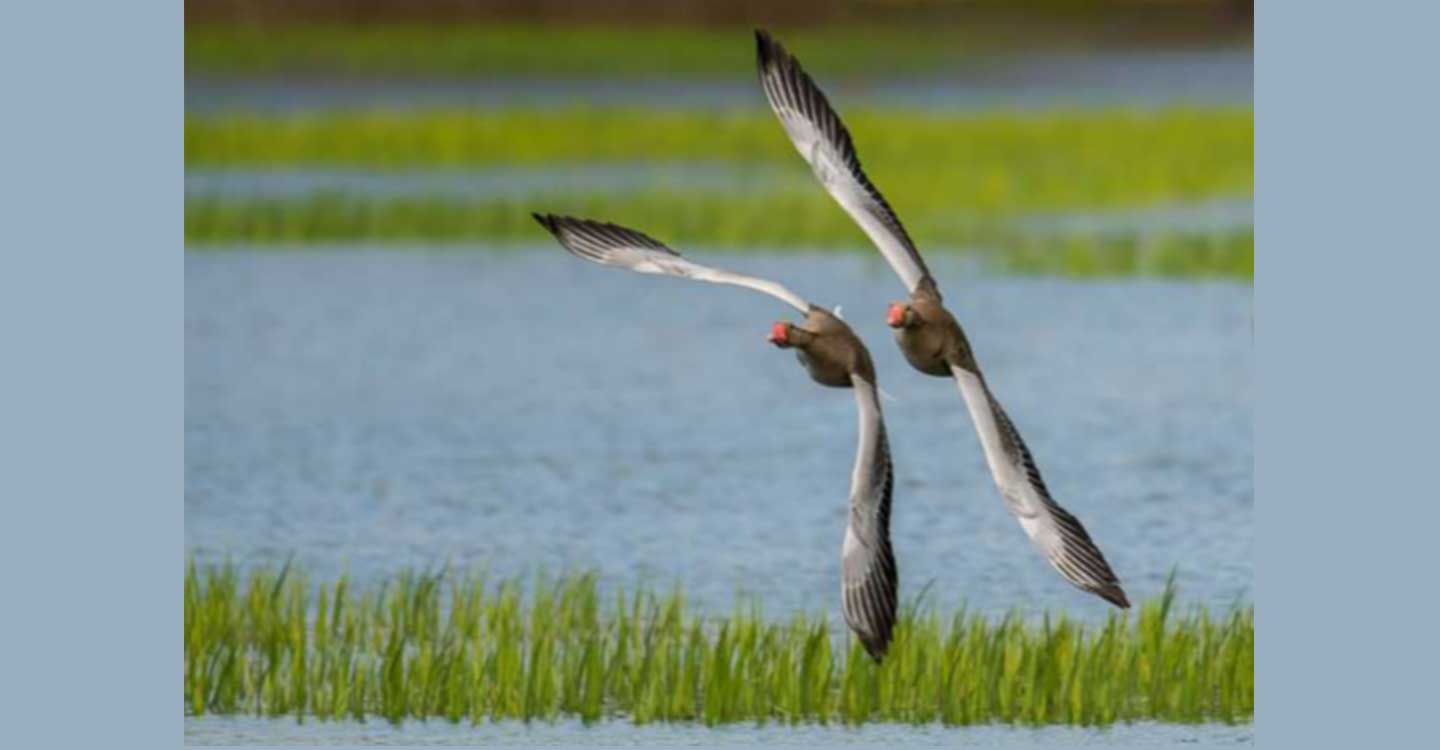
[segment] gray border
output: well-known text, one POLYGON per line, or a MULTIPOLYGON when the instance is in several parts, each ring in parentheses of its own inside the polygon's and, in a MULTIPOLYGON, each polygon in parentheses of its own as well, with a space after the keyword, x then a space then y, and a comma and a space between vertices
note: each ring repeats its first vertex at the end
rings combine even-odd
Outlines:
MULTIPOLYGON (((6 615, 7 675, 24 688, 10 693, 8 739, 62 738, 72 746, 163 746, 175 740, 181 512, 181 153, 181 6, 97 4, 87 8, 27 4, 7 14, 7 184, 12 186, 3 305, 7 347, 5 440, 11 509, 3 550, 9 567, 6 615), (95 611, 109 612, 103 639, 96 639, 95 611)), ((1434 499, 1425 471, 1433 461, 1428 427, 1435 370, 1429 359, 1433 276, 1410 264, 1433 259, 1435 94, 1434 24, 1368 5, 1268 4, 1257 9, 1257 348, 1260 354, 1256 484, 1263 543, 1256 551, 1264 589, 1258 738, 1277 747, 1371 746, 1419 735, 1435 690, 1424 660, 1434 624, 1421 608, 1435 584, 1418 578, 1435 565, 1426 553, 1437 527, 1423 510, 1434 499), (1419 356, 1398 357, 1400 342, 1419 356)))
POLYGON ((3 184, 7 187, 0 300, 4 347, 2 441, 6 514, 0 526, 5 601, 0 616, 4 644, 5 745, 173 747, 181 735, 176 682, 182 670, 182 356, 182 37, 180 3, 7 4, 0 67, 4 71, 3 184))
POLYGON ((1257 8, 1256 105, 1256 340, 1257 360, 1256 467, 1258 628, 1256 737, 1263 746, 1300 748, 1410 746, 1395 741, 1428 736, 1436 690, 1433 678, 1433 604, 1434 489, 1427 476, 1434 463, 1434 301, 1435 231, 1429 224, 1436 210, 1436 26, 1433 6, 1411 3, 1403 14, 1387 3, 1267 3, 1257 8))

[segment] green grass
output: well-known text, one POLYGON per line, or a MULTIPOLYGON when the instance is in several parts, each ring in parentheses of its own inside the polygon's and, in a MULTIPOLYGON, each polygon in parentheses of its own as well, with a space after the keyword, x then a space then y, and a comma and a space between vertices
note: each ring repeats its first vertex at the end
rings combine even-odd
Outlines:
MULTIPOLYGON (((185 27, 186 73, 229 74, 361 74, 471 76, 497 75, 566 76, 753 76, 754 50, 750 26, 661 25, 650 23, 535 23, 457 21, 445 23, 390 23, 371 25, 284 23, 263 26, 203 23, 185 27)), ((1249 33, 1221 28, 1196 28, 1198 19, 1151 17, 1137 25, 1133 7, 1105 13, 1089 6, 1058 19, 1028 7, 1023 24, 971 12, 948 22, 876 23, 873 18, 857 23, 770 29, 813 70, 832 76, 915 74, 979 63, 1004 55, 1039 49, 1173 45, 1187 40, 1248 46, 1249 33), (1132 33, 1114 34, 1117 20, 1132 33)))
POLYGON ((1172 586, 1133 615, 1110 615, 1102 624, 1084 625, 1061 615, 1027 620, 1015 612, 997 619, 959 612, 948 616, 907 604, 888 658, 877 667, 845 633, 817 614, 768 621, 752 603, 722 617, 701 617, 678 589, 664 595, 645 590, 602 598, 593 574, 537 581, 527 594, 515 581, 489 585, 479 577, 401 573, 373 590, 357 591, 346 579, 312 586, 295 570, 253 571, 246 580, 232 567, 197 568, 192 561, 185 573, 184 705, 187 715, 234 714, 365 719, 443 718, 452 721, 581 719, 596 720, 786 723, 1102 724, 1135 720, 1249 722, 1254 714, 1254 606, 1215 616, 1198 607, 1181 612, 1172 586))
MULTIPOLYGON (((640 228, 684 251, 794 249, 873 253, 863 235, 824 194, 817 190, 800 193, 713 193, 655 192, 540 196, 524 199, 474 200, 435 197, 378 199, 326 193, 298 200, 189 197, 185 205, 186 244, 196 251, 238 242, 279 248, 316 243, 483 243, 488 246, 549 244, 552 240, 535 223, 529 212, 541 210, 604 218, 640 228)), ((919 220, 907 222, 911 232, 926 253, 958 252, 972 255, 997 271, 1092 276, 1141 275, 1145 276, 1253 278, 1253 229, 1206 233, 1150 231, 1121 234, 1027 234, 995 221, 920 213, 919 220)))
MULTIPOLYGON (((459 23, 446 25, 400 24, 360 26, 300 24, 260 28, 237 25, 201 25, 186 27, 185 60, 187 72, 239 74, 294 73, 382 74, 628 76, 681 75, 722 76, 753 75, 755 62, 751 29, 638 25, 547 25, 459 23)), ((959 61, 981 48, 997 46, 981 34, 954 28, 866 25, 776 31, 810 66, 834 75, 916 72, 959 61)))
MULTIPOLYGON (((936 210, 990 213, 1017 210, 1115 206, 1253 193, 1253 116, 1249 109, 1169 109, 1152 111, 1100 110, 957 114, 891 111, 857 111, 844 113, 869 173, 901 213, 936 210)), ((327 113, 291 116, 247 115, 186 115, 185 158, 187 167, 331 167, 383 169, 456 168, 617 162, 765 164, 804 170, 805 166, 758 95, 755 109, 717 112, 605 109, 327 113)))
MULTIPOLYGON (((678 244, 747 248, 865 246, 862 235, 815 183, 768 111, 692 112, 621 109, 515 110, 484 112, 332 113, 293 116, 235 115, 186 117, 186 164, 206 168, 484 169, 592 163, 720 163, 773 170, 747 190, 684 189, 675 186, 580 193, 561 189, 519 198, 390 197, 322 193, 297 199, 187 196, 185 235, 188 244, 384 242, 533 242, 540 238, 528 217, 532 210, 573 212, 628 223, 678 244)), ((1253 127, 1249 109, 1167 109, 1147 112, 1111 110, 1010 113, 857 112, 847 116, 869 171, 926 251, 963 247, 978 248, 998 267, 1009 270, 1095 274, 1149 273, 1251 277, 1253 263, 1252 231, 1205 235, 1150 232, 1118 237, 1030 237, 1012 229, 1015 220, 1035 213, 1129 208, 1250 195, 1253 191, 1253 127)))

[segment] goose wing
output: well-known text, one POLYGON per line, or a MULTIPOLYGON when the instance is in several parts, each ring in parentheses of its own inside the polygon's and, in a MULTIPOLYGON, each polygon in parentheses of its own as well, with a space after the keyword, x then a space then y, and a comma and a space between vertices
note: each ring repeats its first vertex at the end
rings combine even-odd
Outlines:
POLYGON ((847 129, 818 87, 793 56, 763 30, 756 30, 760 82, 768 101, 790 139, 827 191, 862 229, 901 278, 907 290, 913 293, 922 282, 930 279, 929 271, 911 239, 889 204, 864 173, 847 129))
POLYGON ((662 243, 640 232, 611 223, 556 215, 532 214, 538 222, 554 235, 564 248, 577 257, 604 265, 624 268, 641 273, 667 275, 749 288, 775 297, 804 313, 808 312, 811 304, 778 283, 699 264, 688 260, 662 243))
POLYGON ((979 375, 959 367, 951 367, 976 427, 990 470, 1005 503, 1031 540, 1058 572, 1076 587, 1095 594, 1121 608, 1129 608, 1129 602, 1114 572, 1079 520, 1052 499, 1031 454, 1011 421, 979 375))
POLYGON ((851 378, 857 402, 859 421, 857 454, 852 474, 848 523, 842 549, 842 610, 847 623, 872 658, 878 661, 882 659, 892 639, 898 600, 898 573, 890 540, 889 525, 893 484, 893 470, 876 387, 858 374, 851 378))

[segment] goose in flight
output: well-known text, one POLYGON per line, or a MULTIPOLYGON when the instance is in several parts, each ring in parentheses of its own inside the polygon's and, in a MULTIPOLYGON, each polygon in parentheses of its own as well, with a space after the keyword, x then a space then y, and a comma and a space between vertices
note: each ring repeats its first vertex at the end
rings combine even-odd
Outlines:
POLYGON ((911 299, 890 305, 886 318, 908 363, 924 374, 955 379, 972 418, 990 470, 1004 502, 1035 546, 1067 581, 1124 609, 1130 604, 1111 568, 1080 522, 1051 498, 1030 451, 990 390, 959 323, 943 305, 940 291, 914 244, 890 205, 864 173, 847 129, 826 98, 797 60, 763 30, 756 30, 759 79, 769 104, 792 142, 826 190, 875 245, 902 281, 911 299))
POLYGON ((873 365, 868 350, 845 322, 817 305, 810 304, 781 284, 694 263, 648 235, 613 224, 553 215, 533 215, 572 255, 592 262, 648 274, 657 274, 749 288, 775 297, 805 315, 800 324, 783 321, 774 323, 767 339, 781 349, 792 349, 813 380, 825 386, 853 389, 858 407, 858 446, 851 477, 848 522, 842 547, 842 611, 847 624, 873 659, 880 662, 891 641, 897 612, 898 576, 889 533, 893 472, 873 365))

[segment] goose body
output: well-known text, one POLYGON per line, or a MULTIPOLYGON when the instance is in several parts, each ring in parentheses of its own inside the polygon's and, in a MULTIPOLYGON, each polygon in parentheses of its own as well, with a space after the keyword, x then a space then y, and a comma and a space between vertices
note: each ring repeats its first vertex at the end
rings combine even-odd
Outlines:
POLYGON ((824 386, 853 389, 856 398, 858 422, 856 455, 851 475, 847 524, 841 551, 841 605, 847 625, 873 659, 881 661, 892 639, 898 604, 898 574, 889 533, 893 471, 874 369, 868 350, 847 324, 837 316, 805 300, 778 283, 695 263, 645 234, 610 223, 552 215, 534 215, 568 252, 585 260, 642 273, 664 275, 748 288, 777 298, 804 314, 802 323, 776 322, 768 339, 779 347, 792 349, 812 380, 824 386))
POLYGON ((954 379, 977 432, 988 467, 1007 509, 1014 515, 1033 544, 1068 582, 1123 609, 1130 605, 1115 574, 1079 520, 1052 499, 1028 448, 987 384, 959 322, 943 305, 942 295, 916 247, 890 205, 862 170, 850 133, 819 88, 792 55, 763 31, 756 32, 760 85, 781 126, 823 187, 869 238, 903 282, 910 300, 890 306, 887 323, 894 329, 897 345, 913 368, 927 375, 954 379))

